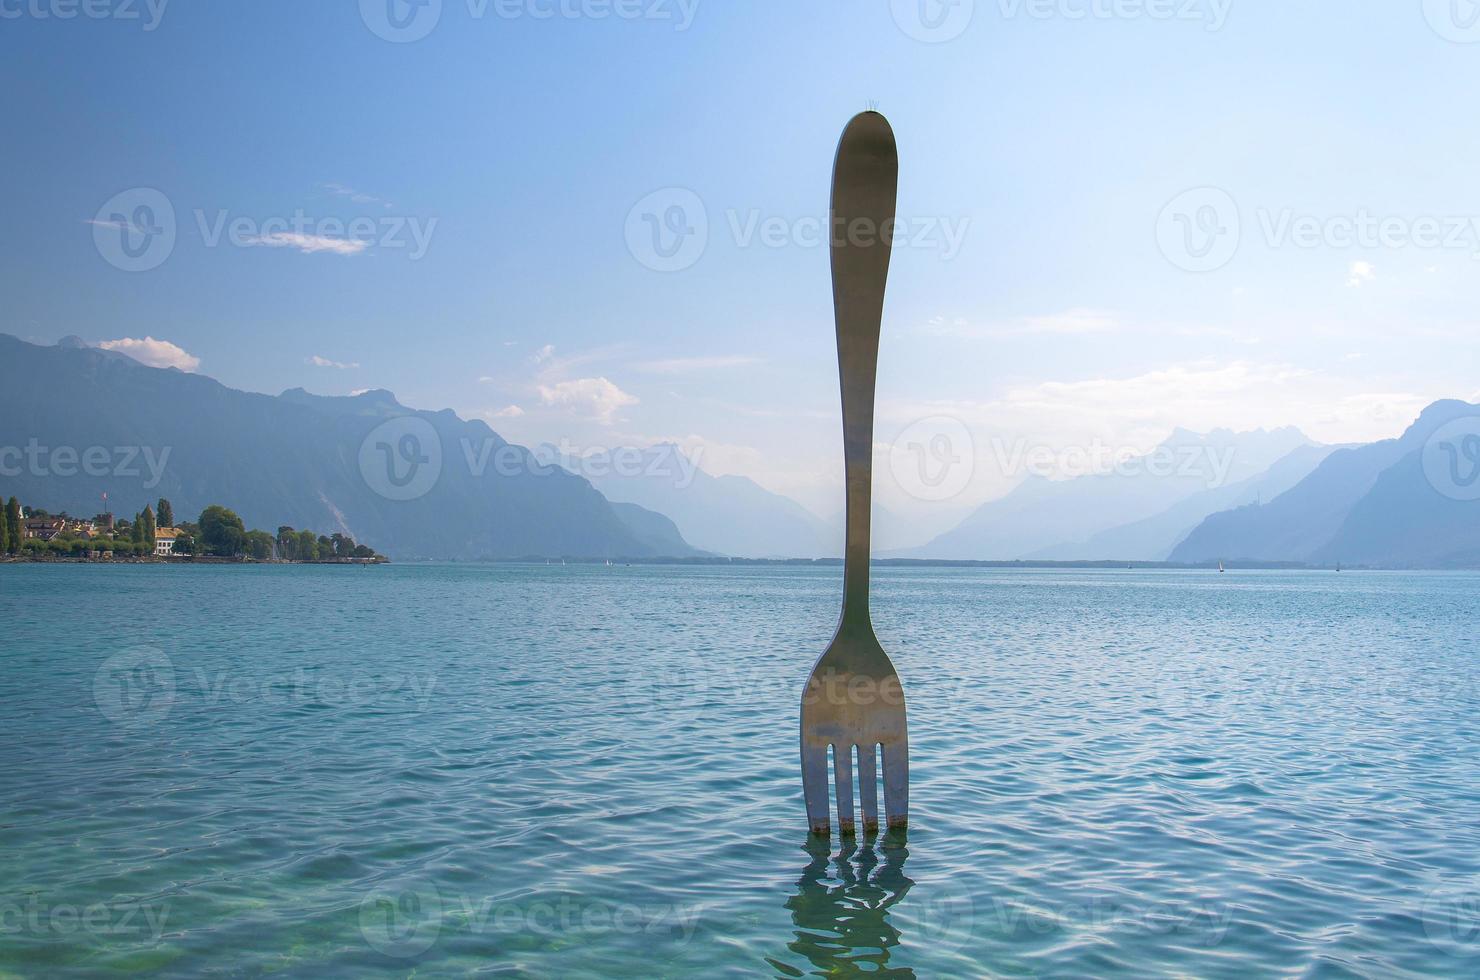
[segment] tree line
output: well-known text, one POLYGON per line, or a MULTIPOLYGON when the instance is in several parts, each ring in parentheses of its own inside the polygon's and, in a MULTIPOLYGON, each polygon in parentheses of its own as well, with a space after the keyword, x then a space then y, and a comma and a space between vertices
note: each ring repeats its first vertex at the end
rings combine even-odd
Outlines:
POLYGON ((25 518, 21 517, 23 509, 16 497, 11 496, 0 513, 0 551, 13 555, 38 555, 43 554, 83 556, 90 552, 112 552, 116 555, 151 555, 156 552, 159 528, 172 526, 176 531, 172 554, 184 556, 201 555, 235 559, 307 561, 381 558, 371 548, 356 543, 351 536, 339 533, 327 536, 282 525, 275 536, 260 530, 248 530, 238 514, 221 505, 208 505, 195 522, 183 521, 176 526, 171 501, 161 497, 153 508, 148 504, 131 519, 116 519, 111 530, 99 526, 90 537, 82 537, 76 530, 65 528, 49 541, 24 537, 24 523, 29 520, 59 519, 69 523, 75 520, 64 513, 55 514, 33 507, 25 518))

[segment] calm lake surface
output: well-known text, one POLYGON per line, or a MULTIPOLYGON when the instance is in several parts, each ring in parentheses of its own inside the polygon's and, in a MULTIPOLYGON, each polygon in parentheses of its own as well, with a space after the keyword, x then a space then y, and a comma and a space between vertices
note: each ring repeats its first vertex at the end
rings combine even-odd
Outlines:
POLYGON ((167 976, 800 976, 1477 976, 1480 966, 1480 575, 1462 574, 876 569, 874 618, 906 684, 912 744, 912 823, 907 834, 831 848, 808 845, 795 734, 802 683, 837 619, 841 569, 524 566, 208 567, 0 566, 0 975, 91 975, 143 970, 167 976))

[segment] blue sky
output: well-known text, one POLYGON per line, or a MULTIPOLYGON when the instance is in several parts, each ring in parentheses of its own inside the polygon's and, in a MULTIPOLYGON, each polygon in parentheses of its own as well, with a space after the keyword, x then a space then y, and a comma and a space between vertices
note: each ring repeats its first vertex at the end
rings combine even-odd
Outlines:
POLYGON ((93 16, 64 17, 70 0, 0 0, 0 77, 7 91, 0 169, 12 193, 0 258, 6 331, 43 343, 73 334, 181 364, 251 391, 392 389, 405 404, 482 417, 513 441, 592 447, 679 440, 712 472, 742 472, 826 515, 841 507, 839 429, 827 257, 808 230, 825 212, 833 150, 844 122, 872 102, 891 118, 901 145, 900 213, 912 240, 895 247, 879 384, 880 499, 903 519, 942 526, 1022 476, 1002 468, 1002 445, 1151 447, 1172 429, 1298 425, 1323 442, 1392 436, 1430 399, 1476 395, 1480 131, 1464 111, 1480 92, 1480 33, 1464 6, 1431 0, 1300 3, 1236 0, 890 0, 723 4, 710 0, 446 0, 417 10, 400 0, 222 3, 94 0, 93 16), (161 194, 175 214, 173 244, 156 265, 133 272, 117 247, 143 190, 161 194), (909 486, 910 448, 943 437, 972 464, 947 498, 909 486), (643 240, 676 215, 688 236, 671 272, 643 240))

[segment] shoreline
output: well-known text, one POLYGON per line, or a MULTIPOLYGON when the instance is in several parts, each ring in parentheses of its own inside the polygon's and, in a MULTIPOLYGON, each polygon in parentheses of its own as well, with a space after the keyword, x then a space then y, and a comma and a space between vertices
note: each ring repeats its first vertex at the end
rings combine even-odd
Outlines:
POLYGON ((0 564, 42 564, 153 565, 364 565, 389 564, 390 560, 384 557, 370 558, 346 558, 306 560, 278 559, 225 558, 214 556, 181 556, 165 558, 156 556, 146 556, 119 558, 93 558, 69 556, 37 556, 8 555, 0 557, 0 564))

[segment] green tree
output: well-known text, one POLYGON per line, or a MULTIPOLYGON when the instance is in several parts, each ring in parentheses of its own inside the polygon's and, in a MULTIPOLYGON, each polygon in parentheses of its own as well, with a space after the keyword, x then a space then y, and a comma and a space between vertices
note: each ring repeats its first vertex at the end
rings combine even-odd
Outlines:
POLYGON ((12 553, 17 553, 21 549, 22 535, 21 524, 22 524, 20 504, 15 496, 11 496, 4 510, 5 533, 3 543, 3 550, 12 553))
POLYGON ((308 530, 299 531, 297 537, 296 557, 300 561, 313 561, 319 558, 317 538, 313 532, 308 530))
POLYGON ((253 530, 246 533, 246 552, 255 560, 263 561, 272 559, 274 541, 273 537, 263 530, 253 530))
POLYGON ((190 534, 182 532, 177 537, 172 553, 178 555, 193 555, 195 551, 195 540, 190 534))
POLYGON ((246 530, 240 517, 232 511, 219 505, 210 505, 203 511, 197 523, 200 529, 200 543, 207 554, 228 557, 238 556, 245 551, 247 540, 246 530))
POLYGON ((279 558, 286 560, 294 560, 296 556, 298 540, 298 534, 294 528, 285 525, 278 528, 276 538, 279 558))
POLYGON ((317 555, 320 560, 326 560, 334 557, 334 548, 332 540, 326 536, 320 535, 317 539, 317 555))
POLYGON ((138 540, 147 549, 146 553, 151 553, 155 548, 157 537, 157 526, 153 510, 147 504, 140 516, 141 532, 138 540))
POLYGON ((168 499, 161 497, 158 501, 156 516, 158 527, 170 527, 174 526, 174 520, 172 506, 168 499))
POLYGON ((144 523, 142 514, 136 514, 134 520, 130 526, 130 540, 137 545, 143 543, 144 523))

